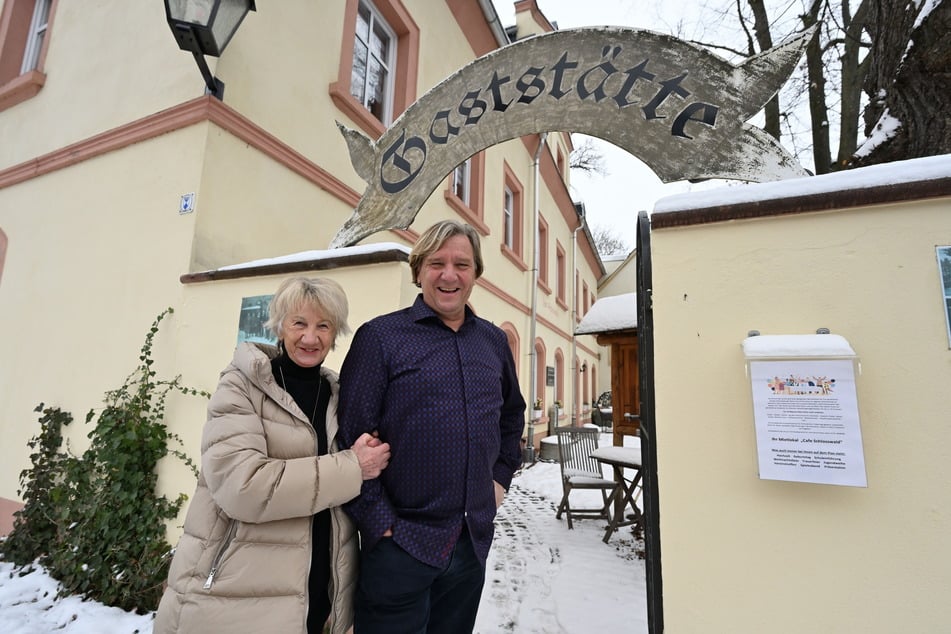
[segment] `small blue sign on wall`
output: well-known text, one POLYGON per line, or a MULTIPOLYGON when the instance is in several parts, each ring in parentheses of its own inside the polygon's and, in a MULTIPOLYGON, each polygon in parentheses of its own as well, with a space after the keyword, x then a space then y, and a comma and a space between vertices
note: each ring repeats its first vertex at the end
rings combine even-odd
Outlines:
POLYGON ((193 212, 195 208, 195 193, 189 193, 181 196, 180 202, 179 213, 184 214, 193 212))

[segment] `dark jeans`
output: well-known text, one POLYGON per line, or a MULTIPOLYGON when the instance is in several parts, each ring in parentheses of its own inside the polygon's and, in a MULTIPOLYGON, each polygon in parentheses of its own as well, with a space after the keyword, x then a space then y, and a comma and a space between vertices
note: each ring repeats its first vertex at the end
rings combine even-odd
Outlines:
POLYGON ((473 630, 486 573, 476 557, 468 532, 464 529, 445 569, 439 569, 419 561, 405 551, 390 538, 383 538, 368 552, 362 553, 360 577, 355 599, 355 621, 354 634, 462 634, 473 630))

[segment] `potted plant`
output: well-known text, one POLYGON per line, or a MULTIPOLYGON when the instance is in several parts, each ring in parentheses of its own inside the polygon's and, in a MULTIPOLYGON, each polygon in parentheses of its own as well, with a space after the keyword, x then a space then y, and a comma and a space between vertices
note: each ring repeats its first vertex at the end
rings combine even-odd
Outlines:
POLYGON ((543 407, 542 401, 539 397, 533 402, 532 413, 532 420, 540 419, 542 415, 543 407))

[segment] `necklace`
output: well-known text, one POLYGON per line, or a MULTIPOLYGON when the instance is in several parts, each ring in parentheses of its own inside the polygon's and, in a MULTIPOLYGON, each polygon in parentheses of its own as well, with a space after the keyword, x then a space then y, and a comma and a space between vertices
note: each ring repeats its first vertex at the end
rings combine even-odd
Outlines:
MULTIPOLYGON (((317 394, 313 410, 309 420, 313 424, 315 423, 316 411, 319 405, 323 382, 322 377, 318 376, 318 387, 317 394)), ((288 390, 282 367, 278 366, 278 369, 281 376, 281 382, 285 390, 290 394, 288 390)))

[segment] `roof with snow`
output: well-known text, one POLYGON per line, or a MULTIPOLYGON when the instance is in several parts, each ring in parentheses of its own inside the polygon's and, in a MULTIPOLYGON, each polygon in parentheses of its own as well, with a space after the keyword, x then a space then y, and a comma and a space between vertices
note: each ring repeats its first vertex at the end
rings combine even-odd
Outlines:
POLYGON ((342 267, 398 261, 407 262, 410 251, 408 247, 397 243, 383 242, 370 244, 323 250, 312 250, 229 265, 210 270, 182 275, 180 279, 184 283, 188 283, 283 273, 325 270, 342 267))
POLYGON ((651 228, 659 228, 824 210, 836 210, 865 205, 951 196, 951 153, 882 164, 814 176, 762 183, 739 183, 714 189, 677 194, 660 199, 655 204, 651 218, 651 228))
POLYGON ((636 293, 625 293, 618 295, 599 298, 592 306, 575 329, 575 334, 604 334, 614 332, 627 331, 636 329, 637 323, 636 293))

